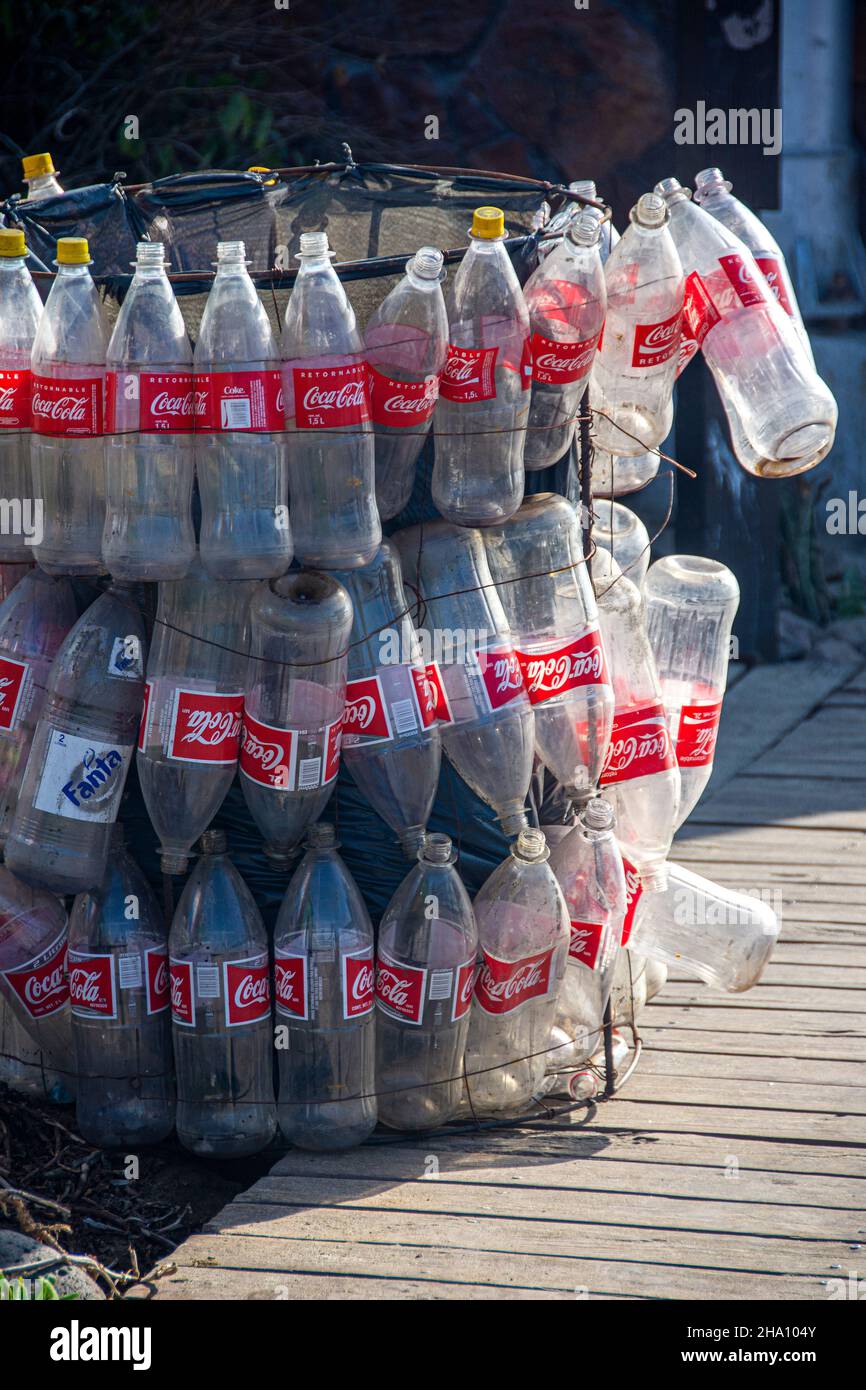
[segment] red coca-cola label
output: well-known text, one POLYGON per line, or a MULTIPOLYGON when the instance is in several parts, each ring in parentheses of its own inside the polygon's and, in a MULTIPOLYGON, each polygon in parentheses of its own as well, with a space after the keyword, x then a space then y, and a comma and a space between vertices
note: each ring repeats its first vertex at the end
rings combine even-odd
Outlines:
POLYGON ((598 965, 605 929, 604 924, 570 920, 570 934, 569 957, 582 963, 592 970, 598 965))
POLYGON ((676 760, 681 768, 696 768, 711 765, 713 761, 722 707, 722 700, 712 704, 683 706, 680 713, 676 739, 676 760))
POLYGON ((203 404, 203 398, 196 388, 192 372, 143 372, 122 370, 106 372, 105 383, 106 413, 106 429, 108 433, 128 431, 132 427, 139 433, 190 433, 196 428, 203 404), (130 426, 135 417, 128 414, 128 405, 131 401, 138 403, 138 424, 130 426))
POLYGON ((439 666, 435 662, 427 665, 423 672, 411 667, 411 673, 417 697, 420 716, 423 727, 428 728, 435 722, 452 723, 453 719, 439 666))
POLYGON ((342 739, 345 746, 353 746, 361 742, 369 743, 391 739, 392 733, 379 677, 370 677, 348 682, 346 688, 346 704, 343 719, 342 739))
POLYGON ((202 432, 281 432, 284 428, 283 390, 281 374, 278 369, 251 370, 201 373, 195 374, 195 385, 200 403, 200 410, 196 420, 196 430, 202 432))
POLYGON ((447 361, 440 381, 440 393, 443 398, 452 402, 465 403, 487 400, 496 397, 495 368, 499 347, 477 348, 462 348, 449 344, 447 361))
POLYGON ((243 774, 260 785, 281 790, 289 789, 294 783, 297 748, 297 735, 295 731, 270 726, 254 718, 248 710, 244 709, 240 758, 240 769, 243 774))
POLYGON ((103 376, 101 375, 59 379, 47 378, 34 374, 32 378, 31 406, 33 431, 38 434, 59 437, 95 437, 103 434, 103 376))
POLYGON ((635 332, 631 366, 643 368, 652 367, 665 363, 678 352, 680 339, 681 323, 681 311, 678 311, 666 320, 652 324, 639 324, 635 326, 635 332))
POLYGON ((531 339, 532 363, 532 376, 535 381, 547 384, 567 384, 583 379, 590 371, 599 342, 600 334, 578 341, 558 341, 547 338, 535 331, 531 339))
POLYGON ((473 995, 478 967, 475 957, 461 965, 457 969, 452 1011, 452 1021, 457 1021, 466 1015, 470 1008, 473 995))
POLYGON ((345 954, 342 961, 343 979, 343 1015, 346 1020, 369 1014, 373 1007, 375 980, 375 973, 372 949, 354 954, 345 954))
POLYGON ((774 256, 757 256, 756 262, 775 297, 788 316, 794 318, 794 308, 788 293, 784 271, 778 258, 774 256))
POLYGON ((69 994, 67 971, 67 936, 65 928, 46 950, 42 952, 25 965, 3 972, 4 978, 30 1017, 37 1020, 47 1017, 59 1010, 68 1002, 69 994))
POLYGON ((551 990, 554 947, 546 951, 515 961, 505 961, 484 952, 475 987, 475 996, 481 1008, 488 1014, 499 1015, 513 1011, 531 1000, 547 996, 551 990))
POLYGON ((26 683, 29 664, 4 657, 0 659, 0 729, 12 730, 19 714, 26 683))
POLYGON ((276 953, 274 961, 275 1006, 277 1013, 293 1018, 304 1020, 309 1019, 309 978, 306 955, 291 955, 276 953))
POLYGON ((392 1017, 413 1025, 421 1025, 423 1016, 427 970, 400 964, 380 950, 376 963, 375 995, 377 1007, 392 1017))
POLYGON ((194 1009, 192 963, 188 961, 180 961, 170 957, 169 972, 172 1020, 180 1025, 195 1026, 195 1013, 194 1009))
POLYGON ((600 779, 600 785, 607 785, 667 771, 675 767, 676 762, 665 712, 660 703, 615 714, 609 748, 600 779))
POLYGON ((517 654, 512 650, 506 649, 490 652, 480 649, 474 652, 490 709, 494 710, 505 706, 524 692, 523 676, 517 654))
POLYGON ((338 775, 341 753, 343 726, 342 717, 325 728, 325 752, 322 785, 326 785, 338 775))
POLYGON ((243 709, 243 693, 222 694, 179 689, 174 692, 172 712, 167 744, 168 755, 173 759, 229 766, 234 764, 238 757, 243 709))
POLYGON ((145 950, 145 970, 146 1008, 148 1015, 158 1014, 168 1008, 170 1000, 168 956, 164 948, 155 947, 145 950))
POLYGON ((541 704, 555 697, 586 685, 610 685, 600 631, 596 628, 562 647, 543 653, 515 652, 531 704, 541 704))
POLYGON ((643 892, 639 873, 633 864, 623 855, 622 859, 626 886, 626 912, 624 917, 621 944, 624 949, 627 944, 632 932, 637 908, 643 892))
POLYGON ((368 370, 365 361, 356 361, 345 366, 331 367, 292 367, 295 404, 295 421, 297 429, 337 429, 364 424, 370 420, 368 370))
POLYGON ((225 999, 225 1020, 228 1028, 253 1024, 270 1015, 270 975, 268 959, 264 956, 231 962, 224 962, 223 967, 225 999))
POLYGON ((31 400, 32 388, 31 372, 27 369, 0 369, 0 430, 5 429, 27 430, 31 428, 32 422, 31 400))
POLYGON ((375 424, 388 427, 418 429, 424 427, 431 418, 439 393, 439 378, 434 374, 419 382, 401 382, 370 366, 370 395, 372 419, 375 424))
POLYGON ((114 958, 111 954, 90 955, 69 950, 68 954, 69 994, 73 1014, 85 1018, 93 1016, 112 1019, 117 1016, 114 958))
POLYGON ((138 749, 143 752, 145 751, 148 732, 148 722, 152 690, 152 683, 148 681, 144 685, 142 714, 139 727, 138 744, 138 749))
POLYGON ((701 276, 697 272, 693 272, 686 278, 682 325, 683 339, 683 352, 689 344, 689 357, 700 349, 708 332, 721 321, 721 316, 701 276))
POLYGON ((767 283, 755 276, 749 263, 738 253, 730 253, 719 258, 719 262, 742 304, 747 307, 766 302, 768 291, 767 283))

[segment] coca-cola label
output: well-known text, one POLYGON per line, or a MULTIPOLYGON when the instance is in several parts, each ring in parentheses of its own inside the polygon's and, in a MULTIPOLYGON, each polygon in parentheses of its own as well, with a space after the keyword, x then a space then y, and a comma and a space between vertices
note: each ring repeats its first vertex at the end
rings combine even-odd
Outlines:
POLYGON ((386 427, 420 429, 426 426, 432 415, 439 393, 439 378, 432 374, 419 382, 401 382, 370 366, 369 370, 371 411, 374 424, 386 427))
POLYGON ((168 958, 165 949, 160 946, 145 950, 145 970, 146 1010, 148 1015, 158 1014, 168 1008, 170 1000, 170 992, 168 958))
POLYGON ((168 757, 182 761, 202 762, 214 765, 230 766, 235 764, 238 758, 243 710, 243 693, 204 693, 200 691, 179 689, 174 692, 167 744, 168 757))
POLYGON ((96 376, 85 376, 61 379, 47 378, 34 374, 32 378, 31 406, 33 431, 38 434, 61 437, 95 437, 103 434, 103 378, 101 373, 96 376))
MULTIPOLYGON (((788 316, 794 318, 794 308, 788 293, 785 280, 785 276, 778 258, 774 256, 757 256, 756 262, 775 297, 788 316)), ((0 374, 0 382, 2 382, 2 374, 0 374)))
POLYGON ((43 1019, 55 1013, 68 1002, 69 994, 67 967, 67 934, 65 928, 49 946, 25 965, 3 972, 4 978, 28 1015, 35 1020, 43 1019))
POLYGON ((375 979, 374 963, 372 949, 352 954, 344 954, 342 961, 343 1015, 346 1020, 366 1015, 372 1011, 373 1006, 375 979))
POLYGON ((631 366, 641 368, 654 367, 666 362, 678 352, 681 327, 681 312, 678 311, 667 319, 653 324, 636 324, 635 331, 631 366))
POLYGON ((477 348, 463 348, 449 344, 446 364, 440 380, 440 394, 446 400, 458 403, 476 402, 494 398, 496 393, 495 368, 499 347, 477 348))
POLYGON ((598 345, 600 334, 578 341, 560 341, 550 339, 535 331, 531 339, 532 363, 532 378, 537 382, 548 384, 567 384, 583 379, 590 371, 598 345))
POLYGON ((148 723, 151 705, 152 683, 147 680, 144 685, 142 714, 139 726, 139 731, 137 747, 140 751, 145 752, 148 734, 148 723))
POLYGON ((195 1013, 194 1004, 192 963, 188 961, 180 961, 170 957, 169 971, 172 1021, 183 1026, 195 1026, 195 1013))
POLYGON ((756 277, 747 261, 738 253, 730 253, 719 258, 719 262, 742 304, 747 307, 766 302, 768 291, 766 283, 756 277))
POLYGON ((297 751, 297 733, 292 730, 276 728, 254 718, 248 710, 244 709, 240 761, 240 770, 246 777, 260 785, 278 790, 288 790, 294 786, 297 751))
POLYGON ((306 955, 289 955, 282 953, 275 953, 274 965, 275 1006, 277 1013, 291 1018, 305 1020, 309 1018, 309 975, 306 955))
POLYGON ((129 746, 89 740, 58 729, 51 729, 41 774, 33 803, 35 809, 70 819, 111 823, 116 819, 118 803, 125 781, 133 749, 129 746))
POLYGON ((427 973, 426 969, 400 964, 383 951, 379 951, 376 963, 375 996, 377 1007, 385 1013, 399 1021, 418 1026, 422 1024, 427 973))
POLYGON ((69 950, 68 955, 69 990, 72 1013, 83 1018, 96 1016, 106 1019, 114 1019, 117 1015, 117 1001, 115 980, 114 957, 109 954, 90 955, 69 950))
POLYGON ((452 1010, 452 1021, 457 1021, 465 1016, 470 1008, 473 995, 478 967, 475 957, 460 965, 457 970, 452 1010))
POLYGON ((475 999, 487 1014, 500 1015, 510 1012, 535 999, 546 997, 551 991, 553 979, 552 971, 554 947, 517 961, 504 961, 484 951, 475 987, 475 999))
POLYGON ((682 706, 676 734, 676 760, 681 768, 695 768, 709 766, 713 761, 722 707, 722 701, 711 704, 682 706))
POLYGON ((3 657, 0 661, 0 730, 10 730, 14 728, 21 709, 27 682, 29 668, 27 663, 3 657))
POLYGON ((523 676, 517 654, 513 650, 505 649, 489 652, 484 649, 477 649, 474 655, 482 678, 483 687, 490 710, 495 710, 508 704, 524 692, 523 676))
POLYGON ((624 949, 631 937, 636 911, 643 892, 639 873, 635 866, 623 855, 622 860, 626 886, 626 912, 624 917, 621 944, 624 949))
POLYGON ((246 1026, 270 1016, 270 973, 267 955, 223 963, 225 1010, 225 1020, 228 1027, 246 1026))
POLYGON ((32 410, 31 406, 32 384, 31 372, 27 370, 0 369, 0 430, 5 429, 26 430, 32 427, 32 410))
POLYGON ((569 958, 579 961, 591 970, 595 969, 598 964, 605 928, 603 924, 585 922, 578 920, 570 920, 570 933, 569 958))
POLYGON ((686 279, 682 322, 683 344, 690 344, 689 357, 701 347, 708 332, 721 321, 721 316, 704 282, 698 272, 692 272, 686 279))
POLYGON ((434 662, 427 665, 423 672, 415 668, 410 668, 416 693, 422 726, 426 728, 437 722, 450 724, 453 720, 439 665, 434 662))
POLYGON ((295 366, 292 370, 295 402, 295 422, 298 429, 337 429, 364 424, 370 420, 368 370, 365 361, 356 361, 346 366, 309 368, 295 366))
POLYGON ((106 432, 111 433, 128 431, 133 427, 137 433, 189 433, 196 430, 203 406, 203 398, 191 372, 177 371, 148 372, 147 371, 107 371, 105 381, 106 413, 106 432), (137 427, 134 413, 130 414, 130 407, 137 402, 137 427))
POLYGON ((543 653, 515 652, 531 704, 541 704, 563 694, 586 685, 606 685, 610 683, 599 629, 595 628, 562 647, 543 653))
POLYGON ((346 702, 343 720, 342 740, 346 747, 362 743, 367 744, 391 739, 392 734, 389 717, 384 698, 380 678, 376 676, 348 682, 346 688, 346 702))
POLYGON ((608 785, 668 771, 677 766, 664 709, 659 703, 638 709, 615 713, 610 743, 599 785, 608 785))
POLYGON ((284 430, 283 391, 281 374, 278 369, 261 369, 257 370, 197 373, 195 377, 195 386, 201 402, 199 414, 196 421, 196 430, 202 432, 280 432, 284 430))

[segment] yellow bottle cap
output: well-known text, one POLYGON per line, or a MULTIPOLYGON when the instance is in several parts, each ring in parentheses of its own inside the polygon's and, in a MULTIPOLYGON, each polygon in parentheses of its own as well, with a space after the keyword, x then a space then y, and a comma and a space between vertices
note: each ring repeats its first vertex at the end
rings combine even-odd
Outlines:
POLYGON ((24 232, 18 229, 6 228, 0 230, 0 257, 20 257, 27 254, 24 232))
POLYGON ((489 206, 474 209, 471 231, 472 236, 484 239, 495 239, 504 235, 504 214, 501 209, 489 206))
POLYGON ((90 258, 88 242, 86 238, 72 237, 64 237, 57 240, 57 264, 89 264, 90 258))
POLYGON ((249 166, 246 172, 250 172, 271 173, 269 166, 249 166))
POLYGON ((47 152, 24 157, 22 162, 24 179, 29 180, 42 175, 50 175, 56 173, 51 154, 47 152))

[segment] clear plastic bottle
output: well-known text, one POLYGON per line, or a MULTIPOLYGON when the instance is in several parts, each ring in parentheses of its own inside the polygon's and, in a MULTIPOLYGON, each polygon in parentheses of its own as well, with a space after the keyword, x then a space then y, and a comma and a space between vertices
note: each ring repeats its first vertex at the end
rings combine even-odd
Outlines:
POLYGON ((71 1064, 71 1046, 60 1062, 64 1070, 54 1069, 59 1062, 51 1054, 44 1052, 24 1028, 0 989, 0 1083, 21 1094, 27 1095, 40 1102, 68 1103, 74 1099, 74 1068, 71 1064))
POLYGON ((630 213, 631 223, 606 263, 607 309, 604 333, 592 373, 593 436, 596 447, 620 458, 639 455, 660 445, 669 429, 669 410, 677 366, 684 288, 682 267, 667 225, 669 217, 664 200, 656 193, 644 193, 630 213))
POLYGON ((72 1030, 77 1057, 76 1122, 85 1140, 102 1147, 158 1143, 173 1131, 175 1116, 175 1093, 171 1034, 167 934, 161 910, 146 877, 124 848, 122 825, 114 825, 110 861, 100 887, 76 896, 69 918, 68 966, 72 1030))
POLYGON ((650 563, 650 541, 646 528, 640 518, 624 504, 597 497, 593 499, 594 518, 591 530, 591 537, 595 545, 606 550, 616 559, 621 571, 640 589, 642 585, 650 563))
POLYGON ((326 232, 301 234, 298 275, 286 311, 281 344, 292 522, 296 558, 301 564, 325 570, 354 568, 370 562, 381 540, 381 524, 376 506, 374 444, 370 413, 368 373, 354 312, 332 264, 326 232))
POLYGON ((423 841, 438 783, 441 757, 435 682, 429 682, 418 637, 410 621, 411 603, 403 588, 399 557, 389 542, 383 542, 372 562, 361 569, 337 573, 352 601, 354 617, 348 652, 348 677, 342 737, 342 761, 376 812, 397 835, 407 856, 414 860, 423 841))
POLYGON ((23 231, 0 228, 0 496, 9 500, 11 528, 0 532, 0 562, 30 561, 31 551, 28 536, 36 536, 39 519, 32 488, 31 449, 31 371, 32 351, 43 307, 26 262, 27 250, 23 231), (14 515, 16 501, 20 507, 20 519, 14 515))
POLYGON ((440 395, 434 416, 435 458, 432 479, 432 501, 443 518, 463 526, 483 526, 502 521, 514 513, 523 499, 525 478, 523 459, 528 418, 531 363, 529 348, 529 317, 523 293, 505 247, 504 215, 500 209, 485 207, 474 210, 469 247, 452 280, 447 298, 449 325, 448 359, 440 383, 440 395))
POLYGON ((476 966, 478 935, 471 902, 454 865, 456 858, 449 836, 430 833, 418 853, 418 862, 392 897, 379 926, 376 971, 376 1085, 380 1121, 394 1129, 417 1130, 436 1128, 455 1116, 461 1104, 465 1051, 476 966))
POLYGON ((191 509, 194 462, 193 435, 199 405, 192 372, 192 352, 182 315, 167 275, 162 242, 139 242, 133 278, 115 324, 106 355, 106 436, 105 443, 106 511, 103 545, 104 563, 114 577, 129 581, 157 581, 177 579, 186 574, 196 551, 191 509))
POLYGON ((172 1028, 177 1080, 177 1134, 183 1146, 203 1157, 230 1159, 250 1155, 263 1149, 277 1132, 273 1076, 274 1035, 272 1022, 268 936, 252 894, 227 855, 225 833, 209 829, 200 839, 201 856, 183 891, 174 916, 169 939, 172 1028))
POLYGON ((481 532, 437 521, 396 532, 391 539, 399 551, 406 585, 423 603, 423 626, 420 632, 432 697, 437 701, 442 747, 453 766, 472 791, 494 809, 506 836, 515 837, 527 824, 525 806, 532 770, 534 743, 534 719, 506 616, 489 571, 481 532))
POLYGON ((0 562, 0 603, 6 599, 18 583, 35 567, 33 563, 6 563, 0 562))
POLYGON ((194 354, 195 384, 201 407, 196 423, 195 460, 202 510, 200 550, 204 569, 218 580, 277 577, 289 568, 293 552, 288 503, 288 472, 279 352, 268 316, 248 271, 243 241, 218 242, 216 273, 203 313, 194 354))
POLYGON ((144 626, 136 592, 129 586, 114 584, 84 612, 66 637, 50 670, 44 707, 36 729, 5 851, 6 865, 25 880, 60 893, 73 893, 96 887, 104 876, 111 834, 132 756, 143 700, 145 639, 144 626))
POLYGON ((382 521, 396 516, 407 505, 414 485, 416 463, 428 433, 439 390, 439 377, 447 360, 448 320, 440 282, 444 279, 442 251, 424 246, 407 263, 405 275, 374 312, 363 334, 370 373, 371 406, 375 437, 376 499, 382 521))
MULTIPOLYGON (((657 477, 662 458, 657 450, 652 450, 632 456, 615 457, 610 453, 594 445, 592 450, 591 471, 593 491, 596 497, 602 495, 610 499, 641 490, 657 477)), ((575 500, 575 494, 579 495, 579 442, 576 437, 571 452, 567 492, 570 500, 575 500)), ((672 430, 674 415, 673 400, 666 407, 662 433, 662 443, 672 430)))
POLYGON ((51 574, 95 574, 103 572, 102 537, 105 518, 104 413, 104 381, 108 328, 99 294, 91 276, 88 242, 83 238, 60 238, 57 244, 57 273, 46 302, 34 343, 32 359, 32 428, 31 451, 33 496, 43 502, 43 536, 32 548, 36 561, 51 574))
POLYGON ((542 1083, 547 1062, 547 1047, 566 970, 569 947, 569 928, 566 904, 548 860, 549 852, 542 830, 524 829, 511 847, 510 856, 490 875, 475 898, 473 906, 478 930, 481 964, 475 986, 466 1051, 466 1082, 471 1110, 481 1116, 515 1113, 527 1105, 542 1083))
POLYGON ((681 797, 676 828, 686 820, 698 802, 711 775, 730 657, 731 628, 739 605, 739 587, 733 573, 721 563, 701 556, 676 555, 663 557, 651 566, 644 585, 647 631, 658 672, 681 777, 681 797))
POLYGON ((572 219, 561 242, 540 264, 523 287, 530 320, 530 348, 532 356, 532 386, 524 459, 525 470, 538 470, 553 464, 568 450, 574 435, 581 398, 590 376, 604 323, 606 307, 606 287, 600 252, 600 227, 597 217, 588 212, 572 219))
POLYGON ((42 1053, 45 1064, 58 1078, 51 1098, 67 1102, 73 1095, 75 1074, 69 1006, 69 990, 66 961, 67 947, 67 916, 61 901, 50 893, 31 888, 16 878, 7 868, 0 866, 0 990, 17 1023, 42 1053))
POLYGON ((23 157, 22 162, 23 178, 27 185, 27 197, 21 201, 30 204, 45 198, 61 195, 64 191, 59 182, 51 154, 47 152, 23 157))
POLYGON ((352 603, 343 587, 329 575, 304 571, 261 583, 253 597, 250 610, 250 655, 244 704, 243 735, 240 761, 241 783, 248 808, 265 842, 265 853, 279 866, 288 867, 307 829, 320 816, 333 791, 339 767, 346 684, 347 651, 352 622, 352 603))
POLYGON ((76 620, 77 613, 74 595, 68 580, 49 576, 39 568, 27 573, 0 608, 0 847, 4 844, 10 827, 37 723, 43 709, 51 665, 64 639, 76 620))
POLYGON ((280 1079, 277 1114, 285 1141, 304 1149, 333 1150, 359 1145, 372 1131, 377 1121, 375 1066, 374 979, 374 932, 362 896, 337 851, 338 844, 333 826, 321 821, 309 830, 307 851, 288 886, 275 927, 274 956, 276 1022, 288 1035, 276 1041, 280 1079))
MULTIPOLYGON (((600 233, 599 249, 603 265, 620 238, 610 218, 599 208, 573 200, 568 200, 544 226, 544 234, 538 245, 539 258, 543 259, 559 246, 567 229, 575 218, 585 214, 593 216, 599 225, 600 233)), ((587 199, 600 200, 595 183, 590 180, 575 180, 568 184, 569 190, 587 199)))
POLYGON ((185 579, 161 583, 153 638, 148 657, 143 711, 137 745, 137 770, 146 807, 160 842, 162 872, 177 875, 187 870, 191 846, 210 825, 232 783, 238 764, 247 665, 249 605, 257 586, 255 581, 220 581, 205 574, 197 557, 185 579))
POLYGON ((613 718, 614 696, 606 666, 595 598, 582 551, 582 536, 576 511, 562 496, 543 492, 527 499, 512 519, 483 533, 487 559, 515 644, 516 653, 534 715, 536 750, 543 763, 574 800, 585 800, 596 785, 607 750, 613 718))

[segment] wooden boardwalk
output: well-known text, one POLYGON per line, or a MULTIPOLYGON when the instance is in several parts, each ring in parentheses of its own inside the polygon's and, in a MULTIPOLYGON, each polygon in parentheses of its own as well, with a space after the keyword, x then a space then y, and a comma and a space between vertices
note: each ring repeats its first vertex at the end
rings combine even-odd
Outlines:
POLYGON ((856 653, 840 646, 822 659, 753 671, 729 693, 714 784, 675 850, 674 858, 723 883, 779 896, 783 937, 760 985, 743 996, 725 996, 674 977, 640 1019, 646 1050, 624 1092, 554 1133, 540 1126, 483 1135, 376 1145, 336 1157, 291 1153, 175 1253, 179 1271, 159 1284, 159 1298, 423 1299, 728 1298, 827 1299, 830 1280, 866 1274, 866 677, 856 653))

